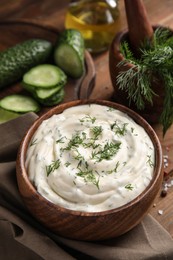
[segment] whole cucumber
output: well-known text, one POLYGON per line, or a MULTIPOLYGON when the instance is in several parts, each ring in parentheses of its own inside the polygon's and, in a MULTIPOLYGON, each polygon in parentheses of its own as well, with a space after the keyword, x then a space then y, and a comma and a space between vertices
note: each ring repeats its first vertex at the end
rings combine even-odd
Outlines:
POLYGON ((49 57, 52 51, 53 47, 52 43, 48 41, 41 39, 31 39, 18 44, 5 50, 0 52, 0 88, 2 88, 6 86, 16 82, 21 79, 24 73, 34 66, 44 63, 49 57))
POLYGON ((84 72, 84 53, 85 49, 83 36, 82 35, 78 30, 74 29, 66 29, 60 34, 57 42, 54 49, 54 58, 55 64, 61 68, 65 73, 73 78, 78 78, 82 76, 84 72))

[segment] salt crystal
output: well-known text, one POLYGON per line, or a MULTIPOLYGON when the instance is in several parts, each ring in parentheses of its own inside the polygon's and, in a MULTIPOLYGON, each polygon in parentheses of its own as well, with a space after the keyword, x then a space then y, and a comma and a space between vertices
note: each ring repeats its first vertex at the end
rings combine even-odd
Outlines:
POLYGON ((168 167, 168 163, 164 163, 164 168, 167 168, 168 167))
POLYGON ((161 215, 163 214, 163 210, 158 210, 158 214, 161 215))
POLYGON ((168 189, 168 185, 166 183, 163 188, 166 192, 168 189))

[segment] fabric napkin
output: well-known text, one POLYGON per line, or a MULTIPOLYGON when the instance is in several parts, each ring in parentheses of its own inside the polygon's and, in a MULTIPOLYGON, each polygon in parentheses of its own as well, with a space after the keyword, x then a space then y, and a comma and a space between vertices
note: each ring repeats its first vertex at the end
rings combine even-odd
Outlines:
POLYGON ((43 259, 47 260, 62 259, 68 260, 73 259, 104 259, 128 260, 151 259, 163 260, 164 259, 173 259, 173 240, 166 230, 149 215, 146 216, 142 222, 129 232, 117 238, 100 242, 86 242, 71 240, 61 237, 49 231, 34 219, 27 210, 19 194, 16 179, 16 156, 19 145, 26 131, 32 123, 38 117, 33 113, 29 113, 25 115, 0 125, 0 136, 1 140, 0 145, 0 259, 5 260, 39 260, 43 259))

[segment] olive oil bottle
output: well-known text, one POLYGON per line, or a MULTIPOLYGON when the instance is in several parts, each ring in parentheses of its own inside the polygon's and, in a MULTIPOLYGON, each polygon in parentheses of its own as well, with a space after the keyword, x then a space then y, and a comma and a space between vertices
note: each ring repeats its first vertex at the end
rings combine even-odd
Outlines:
POLYGON ((85 46, 89 51, 93 53, 97 53, 106 50, 109 46, 116 32, 115 30, 116 26, 117 19, 119 15, 118 4, 118 0, 94 0, 96 1, 90 0, 82 0, 78 1, 71 1, 68 8, 65 21, 65 28, 71 28, 78 29, 82 34, 84 38, 85 42, 85 46))

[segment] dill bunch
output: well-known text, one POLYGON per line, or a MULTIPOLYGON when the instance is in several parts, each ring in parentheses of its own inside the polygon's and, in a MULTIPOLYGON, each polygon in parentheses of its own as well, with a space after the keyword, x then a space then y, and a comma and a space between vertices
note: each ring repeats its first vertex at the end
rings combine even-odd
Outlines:
POLYGON ((164 85, 165 92, 165 96, 163 104, 163 110, 160 116, 159 120, 163 127, 163 135, 164 135, 173 122, 173 36, 169 28, 164 28, 160 27, 155 30, 152 43, 151 45, 149 42, 144 42, 140 50, 141 54, 140 58, 136 58, 132 52, 128 43, 129 42, 123 42, 120 47, 120 49, 125 59, 119 63, 118 66, 126 66, 128 62, 133 65, 130 69, 120 72, 117 78, 117 84, 120 89, 125 91, 129 100, 129 104, 133 101, 138 109, 142 111, 145 107, 145 103, 148 102, 153 106, 153 96, 158 94, 153 91, 152 86, 153 79, 162 81, 164 85))

